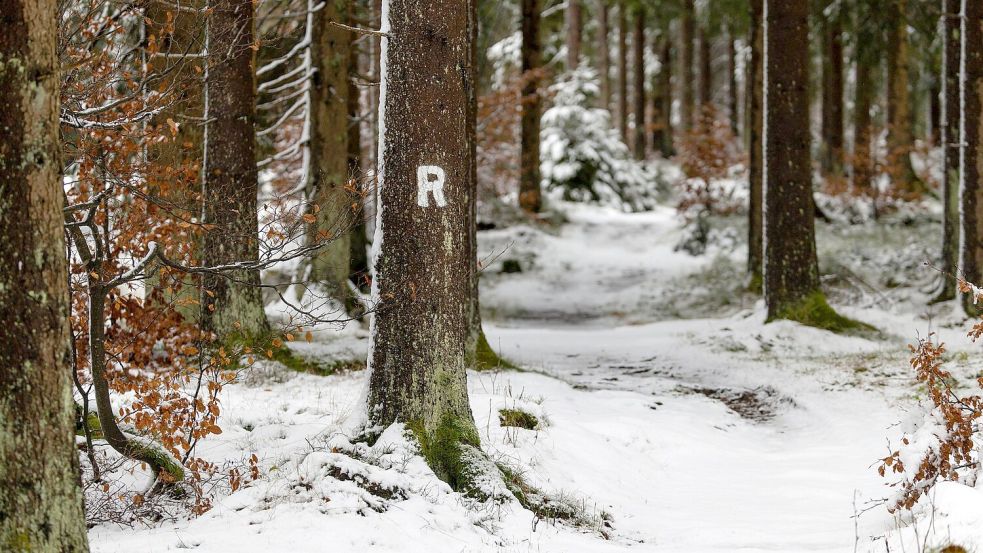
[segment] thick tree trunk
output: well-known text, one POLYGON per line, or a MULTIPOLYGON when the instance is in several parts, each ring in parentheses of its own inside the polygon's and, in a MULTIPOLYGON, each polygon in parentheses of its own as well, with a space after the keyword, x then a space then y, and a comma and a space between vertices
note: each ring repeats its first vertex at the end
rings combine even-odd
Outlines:
MULTIPOLYGON (((962 150, 960 166, 963 237, 961 252, 961 276, 968 281, 979 286, 983 281, 983 203, 980 199, 983 174, 983 89, 983 4, 974 0, 963 0, 962 47, 962 91, 961 136, 962 150)), ((964 307, 969 314, 974 315, 981 313, 980 305, 975 304, 970 294, 964 294, 964 307)))
MULTIPOLYGON (((207 35, 209 56, 206 80, 206 149, 202 195, 204 200, 203 221, 216 227, 204 234, 203 258, 206 266, 254 260, 258 259, 257 176, 254 127, 256 95, 254 77, 253 26, 253 0, 218 0, 212 3, 207 35)), ((221 336, 238 335, 253 338, 267 334, 270 329, 263 306, 259 270, 242 270, 229 277, 209 274, 203 277, 203 327, 221 336)))
POLYGON ((519 198, 520 207, 527 212, 536 213, 542 209, 542 201, 540 163, 540 134, 541 100, 539 93, 539 75, 541 60, 539 0, 522 0, 522 38, 521 59, 523 78, 521 109, 520 185, 519 198))
POLYGON ((824 62, 823 89, 823 130, 822 167, 827 174, 838 175, 842 173, 842 157, 844 140, 843 113, 844 96, 842 28, 839 15, 835 15, 832 20, 824 22, 824 62))
POLYGON ((634 92, 633 96, 634 104, 634 138, 633 142, 635 158, 639 160, 644 160, 646 156, 646 143, 647 137, 646 133, 645 92, 645 68, 644 57, 645 43, 645 11, 639 8, 634 15, 634 23, 632 47, 633 51, 633 84, 634 92))
POLYGON ((809 95, 808 0, 767 0, 765 94, 766 141, 765 176, 765 294, 769 319, 784 318, 798 318, 799 311, 816 297, 822 298, 815 242, 811 172, 809 122, 809 95))
POLYGON ((609 13, 608 0, 598 0, 598 34, 596 38, 598 51, 598 70, 600 74, 601 82, 601 103, 603 108, 610 110, 611 106, 610 52, 608 43, 609 25, 609 13))
POLYGON ((712 44, 704 29, 700 28, 698 32, 698 37, 700 57, 699 88, 700 93, 699 104, 701 111, 711 106, 713 102, 712 91, 713 82, 712 69, 712 44))
POLYGON ((763 28, 763 0, 750 0, 750 19, 749 42, 751 46, 747 82, 747 117, 748 123, 747 134, 749 165, 749 209, 748 264, 749 288, 758 293, 762 288, 763 262, 764 258, 763 229, 763 98, 764 77, 763 56, 764 51, 763 28))
POLYGON ((887 141, 889 158, 894 163, 896 186, 900 191, 908 193, 924 192, 925 188, 914 172, 910 157, 913 144, 911 125, 911 104, 909 90, 909 47, 907 33, 907 0, 890 0, 888 10, 889 24, 887 28, 887 78, 888 82, 887 101, 887 114, 888 128, 887 141))
POLYGON ((662 38, 654 43, 655 54, 660 62, 660 68, 653 96, 653 147, 657 149, 663 158, 668 158, 674 155, 671 118, 672 108, 672 66, 671 45, 668 30, 663 33, 662 38))
POLYGON ((681 70, 679 75, 680 85, 680 125, 683 131, 688 131, 692 129, 695 108, 694 103, 694 79, 693 75, 695 26, 694 13, 694 0, 683 0, 683 12, 680 27, 680 35, 679 46, 681 70))
POLYGON ((960 0, 943 0, 943 50, 941 83, 942 89, 941 123, 938 130, 939 142, 942 148, 943 158, 942 166, 943 230, 941 254, 941 268, 944 272, 943 276, 942 287, 935 299, 937 301, 946 301, 954 298, 956 293, 956 281, 952 276, 958 272, 959 224, 960 106, 960 72, 961 68, 960 17, 960 0))
POLYGON ((625 143, 629 145, 628 108, 627 49, 628 23, 626 2, 622 0, 618 7, 618 42, 617 65, 617 86, 618 90, 617 109, 617 126, 625 143))
POLYGON ((63 225, 63 198, 59 135, 59 70, 56 49, 58 38, 58 5, 54 0, 0 0, 4 21, 0 28, 0 124, 5 133, 0 145, 0 241, 4 252, 0 257, 0 389, 0 544, 5 552, 80 553, 88 551, 78 478, 78 457, 73 438, 74 404, 71 391, 70 306, 66 287, 67 271, 63 225))
POLYGON ((472 290, 475 267, 472 224, 475 181, 474 103, 476 94, 473 55, 476 16, 474 0, 435 0, 431 2, 387 0, 383 26, 389 37, 383 39, 384 67, 381 112, 381 223, 373 295, 376 306, 369 357, 370 383, 368 403, 370 422, 379 428, 401 421, 414 431, 433 470, 457 489, 469 490, 469 458, 478 454, 478 438, 468 401, 466 376, 467 346, 473 322, 472 290))
POLYGON ((319 209, 315 210, 316 222, 308 226, 307 233, 308 244, 329 242, 311 258, 308 279, 323 286, 327 294, 344 304, 348 304, 351 296, 348 283, 351 265, 352 230, 357 212, 352 209, 360 200, 348 184, 351 176, 349 169, 349 62, 352 33, 329 24, 347 20, 348 0, 329 0, 315 16, 312 40, 312 58, 317 70, 311 81, 311 93, 310 172, 308 186, 308 196, 319 209))
POLYGON ((566 36, 567 56, 567 67, 572 70, 578 68, 581 53, 582 39, 582 31, 583 27, 582 20, 581 0, 568 0, 568 6, 566 12, 566 20, 567 32, 566 36))

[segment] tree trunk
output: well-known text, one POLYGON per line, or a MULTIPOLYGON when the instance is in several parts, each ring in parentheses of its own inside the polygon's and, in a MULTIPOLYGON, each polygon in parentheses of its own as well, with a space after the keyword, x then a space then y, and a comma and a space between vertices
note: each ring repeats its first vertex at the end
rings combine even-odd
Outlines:
POLYGON ((698 32, 698 41, 700 45, 700 70, 699 74, 700 110, 702 111, 713 103, 712 92, 712 62, 711 41, 702 27, 698 32))
POLYGON ((766 41, 766 77, 765 112, 766 123, 765 194, 765 294, 769 319, 784 318, 800 319, 799 312, 816 298, 822 298, 816 253, 811 176, 809 120, 809 93, 808 2, 804 0, 767 0, 766 41))
POLYGON ((609 9, 607 0, 598 0, 598 34, 597 38, 598 50, 598 69, 601 79, 601 102, 604 109, 610 110, 611 106, 610 56, 608 43, 609 25, 609 9))
MULTIPOLYGON (((962 47, 962 124, 961 143, 963 147, 960 164, 962 200, 963 243, 961 250, 961 263, 962 277, 976 285, 983 283, 983 203, 980 199, 983 170, 983 109, 983 4, 974 0, 963 0, 962 47)), ((972 315, 980 314, 981 309, 973 300, 972 294, 964 294, 963 301, 965 310, 972 315)))
POLYGON ((764 78, 763 55, 764 51, 763 28, 763 0, 750 0, 750 18, 749 41, 751 47, 747 83, 747 101, 749 176, 749 208, 748 265, 749 287, 752 291, 760 292, 762 288, 764 250, 763 239, 763 149, 763 94, 764 78))
POLYGON ((674 153, 673 146, 671 114, 672 110, 672 88, 671 84, 672 62, 670 37, 667 28, 661 39, 654 43, 655 53, 660 62, 660 68, 653 96, 653 147, 658 149, 663 158, 669 159, 674 153))
POLYGON ((618 91, 617 110, 617 125, 622 137, 626 144, 630 143, 629 137, 628 118, 627 41, 628 28, 627 7, 623 0, 619 2, 618 27, 617 82, 618 91))
POLYGON ((357 211, 351 208, 360 200, 348 184, 351 175, 349 171, 349 62, 352 33, 331 25, 331 21, 346 21, 349 8, 346 0, 329 0, 315 16, 312 40, 312 56, 316 71, 311 81, 310 174, 308 184, 308 196, 319 209, 315 210, 316 221, 307 228, 308 244, 326 243, 310 260, 311 268, 308 279, 321 285, 327 294, 351 308, 348 282, 351 264, 352 229, 357 211))
POLYGON ((397 422, 405 423, 419 438, 425 456, 437 475, 459 490, 472 491, 468 461, 479 454, 478 439, 468 401, 466 374, 467 345, 473 321, 472 290, 475 266, 472 247, 475 166, 474 107, 476 90, 473 60, 475 13, 474 0, 435 0, 430 2, 387 0, 382 28, 389 36, 383 39, 384 70, 381 94, 381 223, 373 295, 376 306, 369 356, 370 386, 368 402, 371 425, 383 428, 397 422))
MULTIPOLYGON (((202 195, 204 199, 203 222, 216 227, 204 233, 203 259, 208 266, 258 259, 257 176, 254 127, 256 95, 254 79, 253 0, 217 0, 210 5, 212 10, 208 26, 208 70, 206 78, 206 148, 202 195)), ((269 333, 270 328, 264 312, 258 270, 242 270, 230 277, 210 274, 203 277, 203 327, 221 337, 235 335, 255 338, 269 333)))
POLYGON ((961 60, 960 27, 960 0, 943 0, 943 44, 942 75, 940 81, 942 88, 941 124, 938 129, 939 142, 942 148, 943 159, 942 166, 943 230, 941 254, 942 287, 934 301, 945 301, 953 299, 956 293, 956 282, 953 277, 958 271, 959 236, 958 232, 959 216, 960 114, 960 64, 961 60))
MULTIPOLYGON (((875 204, 875 216, 876 214, 876 192, 872 186, 873 166, 871 143, 872 137, 872 126, 871 109, 874 93, 874 86, 855 86, 854 111, 854 150, 852 158, 852 186, 855 191, 869 196, 875 204)), ((855 54, 856 60, 856 83, 871 83, 875 76, 872 67, 874 63, 874 53, 871 47, 863 41, 858 41, 855 54)))
POLYGON ((646 144, 647 136, 646 132, 645 95, 645 65, 644 61, 645 39, 645 13, 643 9, 639 9, 635 12, 633 35, 633 59, 634 117, 635 121, 634 128, 634 149, 635 159, 644 160, 646 156, 646 144))
POLYGON ((887 140, 889 160, 894 170, 895 185, 898 190, 907 193, 925 192, 924 186, 918 179, 912 167, 910 156, 913 144, 911 125, 911 107, 909 89, 909 49, 907 33, 907 0, 890 0, 888 9, 889 23, 887 27, 887 75, 888 79, 887 110, 888 129, 887 140))
POLYGON ((735 136, 739 136, 739 119, 738 98, 737 81, 736 77, 737 71, 737 61, 735 41, 733 37, 729 33, 727 37, 728 77, 728 105, 731 130, 735 136))
MULTIPOLYGON (((348 136, 347 140, 348 152, 348 174, 353 176, 356 189, 354 224, 350 234, 350 280, 361 289, 367 283, 369 274, 368 243, 364 203, 374 190, 367 183, 361 160, 361 134, 362 128, 361 95, 353 77, 359 74, 359 60, 361 52, 357 45, 355 33, 349 33, 349 40, 347 113, 348 111, 348 136)), ((355 2, 350 0, 348 6, 347 20, 354 25, 354 12, 355 2)))
POLYGON ((581 53, 582 37, 582 13, 580 0, 568 0, 568 6, 566 12, 566 17, 567 33, 566 37, 567 53, 567 68, 571 70, 578 68, 581 53))
POLYGON ((823 128, 822 169, 828 174, 836 176, 842 173, 842 156, 844 140, 843 117, 843 107, 844 97, 842 28, 839 15, 835 14, 832 19, 824 23, 824 44, 823 107, 823 128))
POLYGON ((683 0, 683 13, 680 28, 680 38, 679 45, 681 69, 680 74, 680 125, 683 131, 688 131, 692 129, 694 114, 694 80, 693 76, 695 23, 694 18, 694 0, 683 0))
POLYGON ((78 457, 73 438, 74 404, 71 391, 70 306, 66 285, 68 279, 63 226, 63 199, 59 133, 58 5, 54 0, 0 0, 4 21, 0 28, 0 124, 5 133, 0 145, 0 239, 4 251, 0 258, 0 389, 0 537, 3 550, 13 552, 80 553, 89 551, 78 478, 78 457))
POLYGON ((522 0, 522 37, 521 60, 523 76, 520 122, 521 129, 520 178, 519 205, 522 209, 531 213, 538 213, 542 208, 542 203, 540 163, 540 138, 541 100, 538 89, 541 60, 540 29, 540 11, 539 0, 522 0))

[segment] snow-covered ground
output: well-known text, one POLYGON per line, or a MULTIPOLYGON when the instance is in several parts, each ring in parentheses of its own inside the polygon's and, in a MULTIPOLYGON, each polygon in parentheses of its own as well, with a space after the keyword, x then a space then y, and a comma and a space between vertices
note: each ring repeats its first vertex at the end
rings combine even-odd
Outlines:
MULTIPOLYGON (((469 374, 473 413, 487 454, 554 501, 575 507, 577 525, 533 513, 514 503, 476 503, 454 493, 435 477, 397 428, 390 429, 372 448, 348 442, 346 429, 365 382, 361 372, 319 377, 266 365, 223 392, 223 433, 203 441, 198 454, 215 462, 258 456, 262 476, 234 493, 217 497, 215 508, 201 517, 149 527, 98 526, 90 532, 95 553, 193 550, 206 552, 439 551, 605 552, 610 551, 709 552, 885 551, 887 541, 891 551, 917 551, 915 528, 892 517, 878 501, 892 493, 874 467, 901 435, 899 423, 921 415, 918 392, 907 364, 907 343, 934 330, 950 345, 957 374, 974 374, 981 357, 964 336, 968 326, 952 305, 925 306, 933 274, 921 265, 934 250, 938 225, 899 218, 876 226, 820 226, 820 254, 834 306, 846 314, 879 327, 881 335, 840 336, 786 322, 766 324, 762 302, 743 292, 743 242, 732 232, 713 232, 709 251, 698 258, 673 249, 682 237, 678 215, 668 207, 641 214, 624 214, 598 207, 565 206, 569 223, 553 231, 524 226, 482 232, 479 239, 486 265, 481 288, 487 335, 493 347, 526 370, 469 374), (500 425, 499 410, 515 407, 536 416, 540 423, 533 431, 500 425)), ((935 516, 929 545, 954 540, 983 547, 983 492, 953 483, 938 488, 934 510, 922 510, 916 538, 922 540, 935 516)), ((343 333, 323 332, 300 353, 332 359, 364 356, 366 331, 350 328, 343 333)))

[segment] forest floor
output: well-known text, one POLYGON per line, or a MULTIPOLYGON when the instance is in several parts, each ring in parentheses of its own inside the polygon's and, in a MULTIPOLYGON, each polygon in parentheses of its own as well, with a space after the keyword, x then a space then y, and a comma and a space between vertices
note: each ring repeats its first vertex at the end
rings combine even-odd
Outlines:
MULTIPOLYGON (((524 369, 469 374, 472 407, 485 451, 541 497, 536 514, 513 503, 477 503, 454 493, 432 475, 398 427, 388 430, 373 448, 351 444, 346 436, 364 386, 364 370, 321 376, 291 372, 275 364, 261 366, 224 391, 222 434, 203 441, 198 455, 221 464, 258 455, 261 477, 233 493, 220 493, 212 510, 196 519, 129 527, 101 524, 90 533, 95 553, 142 551, 275 552, 369 551, 706 552, 889 551, 920 551, 915 539, 937 545, 952 540, 983 548, 983 493, 967 487, 939 486, 933 508, 918 511, 914 523, 890 516, 882 502, 892 494, 875 465, 925 411, 908 362, 908 344, 935 331, 950 347, 949 362, 957 379, 970 385, 982 358, 965 335, 969 325, 952 303, 927 306, 936 273, 923 264, 934 257, 939 229, 928 217, 897 214, 876 225, 819 224, 820 260, 832 303, 840 312, 881 329, 877 334, 842 336, 788 322, 766 323, 763 302, 744 291, 743 221, 738 217, 713 220, 708 249, 698 257, 674 249, 686 233, 674 209, 627 215, 603 208, 564 205, 567 223, 553 229, 523 225, 481 232, 479 238, 485 265, 481 289, 486 331, 492 347, 524 369), (501 409, 517 409, 537 417, 533 430, 501 425, 501 409)), ((296 344, 298 353, 320 359, 364 359, 368 332, 354 326, 341 331, 319 331, 313 344, 296 344)))

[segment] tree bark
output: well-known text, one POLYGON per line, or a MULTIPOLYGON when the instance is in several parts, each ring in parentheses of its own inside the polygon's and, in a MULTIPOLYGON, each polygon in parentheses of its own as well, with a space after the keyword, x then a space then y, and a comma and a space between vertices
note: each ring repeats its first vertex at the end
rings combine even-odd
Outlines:
MULTIPOLYGON (((350 280, 361 289, 368 280, 369 270, 368 247, 368 238, 366 224, 365 201, 374 191, 367 181, 362 164, 361 147, 362 121, 361 102, 361 93, 353 77, 359 74, 359 62, 361 51, 357 46, 355 33, 350 33, 348 52, 348 94, 347 101, 348 123, 348 136, 347 140, 348 152, 348 174, 353 176, 356 189, 354 225, 351 231, 350 248, 350 280)), ((347 16, 350 24, 355 24, 354 14, 355 2, 349 1, 347 16)))
POLYGON ((634 142, 633 140, 635 159, 644 160, 646 156, 646 146, 647 135, 646 131, 645 94, 645 65, 644 61, 645 39, 645 13, 643 9, 638 9, 634 15, 633 43, 632 41, 633 56, 634 120, 634 142))
POLYGON ((735 136, 739 136, 740 131, 739 122, 738 95, 736 74, 737 76, 737 62, 736 49, 734 37, 728 33, 727 39, 728 77, 728 105, 731 130, 735 136))
POLYGON ((844 92, 842 27, 839 15, 835 14, 832 19, 824 22, 824 44, 823 107, 823 127, 822 169, 828 174, 836 176, 842 173, 842 156, 844 140, 843 113, 844 92))
POLYGON ((582 37, 582 13, 580 0, 568 0, 568 6, 566 12, 566 19, 567 33, 566 37, 567 53, 567 67, 572 70, 578 68, 581 53, 582 37))
POLYGON ((538 88, 541 60, 539 0, 522 0, 522 39, 521 58, 523 81, 520 121, 521 130, 520 165, 520 184, 519 199, 520 207, 527 212, 536 213, 542 209, 542 203, 540 163, 540 135, 541 101, 538 88))
POLYGON ((751 51, 749 62, 747 84, 748 155, 749 159, 749 207, 748 264, 749 288, 757 293, 762 290, 762 283, 764 254, 763 233, 763 96, 764 78, 763 55, 764 51, 763 28, 763 0, 750 0, 750 17, 749 40, 751 51))
POLYGON ((959 231, 959 217, 960 109, 960 72, 961 68, 960 19, 960 0, 942 0, 943 22, 942 75, 940 81, 942 89, 941 123, 938 130, 939 142, 942 148, 943 159, 942 166, 943 230, 941 254, 942 287, 934 301, 945 301, 953 299, 956 293, 956 281, 952 276, 958 272, 959 231))
POLYGON ((767 0, 765 115, 766 120, 765 197, 765 294, 769 319, 788 318, 815 295, 821 295, 815 240, 811 175, 809 121, 809 95, 808 2, 804 0, 767 0))
POLYGON ((59 133, 58 5, 54 0, 0 0, 4 21, 0 29, 0 126, 5 131, 0 147, 0 242, 4 250, 0 260, 0 361, 0 548, 10 552, 81 553, 89 551, 78 480, 79 468, 73 437, 74 405, 71 388, 70 307, 66 284, 68 279, 63 228, 63 199, 59 133))
POLYGON ((387 0, 384 10, 383 67, 381 99, 381 223, 373 295, 376 306, 369 356, 370 382, 368 405, 371 424, 383 428, 400 421, 412 429, 421 443, 424 455, 437 474, 456 489, 468 490, 468 457, 478 454, 478 438, 468 401, 466 376, 467 346, 473 322, 472 290, 475 266, 472 223, 475 170, 474 106, 476 94, 473 55, 476 16, 474 0, 435 0, 430 2, 387 0))
POLYGON ((671 44, 667 28, 661 39, 654 43, 655 54, 660 62, 660 69, 654 89, 652 109, 653 113, 653 147, 659 150, 662 157, 667 159, 674 155, 671 118, 672 108, 672 67, 671 44))
POLYGON ((349 99, 350 89, 349 62, 352 33, 334 26, 330 22, 346 21, 349 9, 348 0, 328 0, 315 16, 312 37, 312 56, 316 71, 311 81, 310 171, 308 185, 308 196, 319 209, 315 210, 316 221, 308 226, 307 233, 308 244, 326 243, 310 260, 309 280, 322 286, 327 294, 351 308, 350 301, 351 295, 348 283, 351 266, 352 229, 355 222, 357 210, 351 208, 361 200, 349 184, 349 99))
POLYGON ((712 62, 711 41, 702 27, 698 32, 698 41, 700 45, 700 70, 699 75, 700 107, 701 111, 713 104, 712 91, 712 62))
POLYGON ((694 17, 694 0, 683 0, 683 13, 680 26, 680 37, 679 46, 681 67, 680 76, 680 125, 683 131, 688 131, 692 128, 694 115, 694 79, 693 75, 695 22, 694 17))
POLYGON ((901 191, 908 193, 924 192, 925 188, 916 176, 911 162, 910 155, 913 144, 911 125, 911 108, 909 88, 909 47, 907 33, 907 0, 890 0, 888 8, 889 23, 887 27, 887 74, 888 80, 887 109, 888 131, 887 137, 888 153, 895 168, 896 187, 901 191))
POLYGON ((625 1, 620 0, 618 10, 618 43, 617 66, 617 85, 618 89, 617 112, 617 125, 622 137, 626 144, 630 143, 628 123, 628 108, 627 51, 627 40, 628 28, 627 7, 625 1))
MULTIPOLYGON (((876 191, 872 188, 873 164, 871 144, 872 134, 872 125, 871 110, 874 94, 873 86, 856 86, 854 101, 854 149, 852 159, 852 186, 855 191, 870 196, 875 205, 874 213, 876 217, 876 191)), ((855 55, 856 61, 856 83, 871 83, 875 76, 872 68, 874 53, 870 45, 861 40, 857 44, 855 55)))
MULTIPOLYGON (((973 284, 980 285, 983 280, 983 203, 980 199, 983 174, 983 78, 983 3, 972 0, 963 0, 962 41, 962 109, 960 174, 962 195, 962 232, 961 265, 962 277, 973 284)), ((963 294, 963 304, 967 314, 978 315, 981 311, 971 294, 963 294)))
POLYGON ((597 38, 598 50, 598 69, 601 79, 601 102, 604 109, 610 110, 611 106, 610 54, 608 45, 609 23, 609 9, 607 0, 598 0, 598 34, 597 38))
MULTIPOLYGON (((252 261, 258 258, 257 175, 254 128, 256 95, 254 77, 253 0, 217 0, 210 5, 212 10, 208 27, 208 70, 206 78, 206 148, 202 195, 204 199, 203 222, 216 227, 204 233, 203 259, 207 266, 242 261, 252 261)), ((257 337, 267 334, 270 329, 263 306, 258 269, 235 272, 232 277, 208 274, 203 277, 203 327, 221 337, 234 335, 257 337)))

